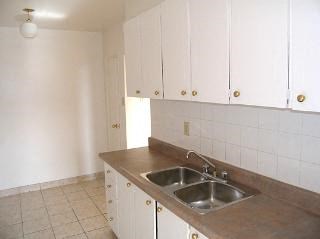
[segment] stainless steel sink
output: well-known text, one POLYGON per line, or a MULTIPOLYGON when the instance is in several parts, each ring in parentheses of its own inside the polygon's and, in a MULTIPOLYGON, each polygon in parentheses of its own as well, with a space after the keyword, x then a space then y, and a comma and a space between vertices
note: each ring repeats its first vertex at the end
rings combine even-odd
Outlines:
POLYGON ((199 213, 204 214, 225 207, 253 196, 253 194, 245 192, 234 186, 221 181, 223 180, 208 175, 187 167, 175 167, 172 168, 156 171, 141 174, 145 179, 158 186, 160 190, 187 206, 191 208, 199 213))
POLYGON ((196 210, 200 213, 204 213, 218 209, 247 198, 250 195, 246 195, 246 193, 239 189, 230 185, 214 181, 207 181, 200 183, 194 184, 174 191, 174 195, 182 202, 192 208, 196 210))
POLYGON ((204 178, 201 173, 195 170, 189 168, 183 167, 174 167, 176 168, 172 168, 154 172, 147 173, 144 175, 148 180, 157 185, 163 187, 171 187, 178 188, 194 183, 199 182, 204 180, 204 178))

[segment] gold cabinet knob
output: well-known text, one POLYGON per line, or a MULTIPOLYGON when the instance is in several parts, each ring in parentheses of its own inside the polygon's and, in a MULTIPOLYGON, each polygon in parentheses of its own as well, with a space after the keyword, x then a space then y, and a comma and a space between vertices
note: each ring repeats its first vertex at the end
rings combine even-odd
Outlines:
POLYGON ((301 103, 305 101, 306 97, 303 95, 298 95, 297 97, 297 101, 301 103))
POLYGON ((131 183, 129 181, 127 184, 127 187, 131 187, 131 183))
POLYGON ((159 213, 164 209, 162 207, 157 207, 157 212, 159 213))
POLYGON ((111 200, 109 200, 108 203, 110 204, 114 201, 111 200))
POLYGON ((111 217, 110 216, 109 221, 113 221, 113 217, 111 217))
POLYGON ((188 93, 184 90, 182 90, 181 93, 182 96, 184 96, 188 93))
POLYGON ((233 97, 239 97, 240 95, 240 91, 234 91, 233 95, 235 96, 233 97))
POLYGON ((107 188, 111 188, 113 186, 111 185, 107 185, 107 188))
POLYGON ((154 93, 157 97, 160 93, 160 92, 156 90, 154 93))
POLYGON ((120 124, 114 124, 113 123, 112 128, 117 129, 121 128, 120 127, 120 124))
POLYGON ((109 174, 112 172, 109 170, 107 170, 106 173, 109 174))
POLYGON ((146 200, 146 205, 149 205, 147 206, 151 205, 152 201, 151 203, 151 200, 146 200))
POLYGON ((199 237, 200 236, 196 233, 193 233, 191 238, 194 239, 198 239, 199 237))
POLYGON ((192 90, 192 95, 195 96, 199 93, 198 92, 194 90, 193 92, 192 90))
POLYGON ((136 94, 140 94, 142 92, 140 90, 136 90, 136 94))

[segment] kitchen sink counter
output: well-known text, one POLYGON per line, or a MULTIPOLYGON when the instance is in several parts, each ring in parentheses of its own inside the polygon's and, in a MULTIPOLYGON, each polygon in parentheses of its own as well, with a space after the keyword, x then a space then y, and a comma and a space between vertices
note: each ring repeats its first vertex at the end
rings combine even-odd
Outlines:
POLYGON ((310 207, 305 210, 289 203, 281 199, 276 199, 267 194, 262 192, 253 197, 221 209, 201 215, 162 192, 160 188, 148 181, 139 174, 177 166, 187 166, 193 168, 197 168, 197 162, 182 160, 178 153, 175 153, 173 148, 166 149, 163 145, 158 150, 152 147, 148 147, 104 153, 99 154, 102 159, 121 174, 156 200, 211 239, 249 239, 253 238, 262 239, 320 239, 320 216, 317 210, 320 203, 320 198, 318 194, 313 194, 312 206, 316 209, 314 213, 310 207), (171 150, 171 156, 167 155, 171 150))

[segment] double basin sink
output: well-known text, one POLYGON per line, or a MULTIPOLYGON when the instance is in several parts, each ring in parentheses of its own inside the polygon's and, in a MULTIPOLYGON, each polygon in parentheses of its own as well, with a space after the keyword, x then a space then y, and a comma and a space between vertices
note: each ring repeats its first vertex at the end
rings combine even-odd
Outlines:
POLYGON ((227 183, 205 174, 203 174, 193 169, 186 167, 176 167, 172 168, 145 173, 140 175, 152 183, 160 187, 162 191, 178 200, 178 201, 191 208, 200 214, 204 214, 233 204, 246 199, 253 195, 227 183))

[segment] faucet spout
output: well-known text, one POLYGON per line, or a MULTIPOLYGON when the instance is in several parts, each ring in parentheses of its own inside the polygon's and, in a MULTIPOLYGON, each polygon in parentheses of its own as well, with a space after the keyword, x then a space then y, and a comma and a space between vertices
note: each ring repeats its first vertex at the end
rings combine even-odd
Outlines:
POLYGON ((193 150, 191 150, 187 152, 186 158, 189 159, 191 154, 194 154, 195 155, 199 158, 203 160, 206 164, 210 165, 214 170, 215 172, 216 170, 216 166, 211 162, 207 159, 195 151, 193 150))

